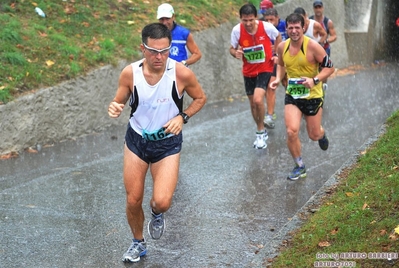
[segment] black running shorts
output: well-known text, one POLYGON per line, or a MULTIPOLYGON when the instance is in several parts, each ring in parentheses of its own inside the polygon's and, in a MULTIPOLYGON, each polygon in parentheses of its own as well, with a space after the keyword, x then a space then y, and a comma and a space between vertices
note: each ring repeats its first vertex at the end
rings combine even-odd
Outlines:
POLYGON ((255 77, 245 77, 244 75, 244 80, 246 95, 253 95, 254 93, 255 88, 262 88, 265 90, 267 89, 272 73, 266 72, 262 72, 264 73, 260 73, 255 77))
POLYGON ((178 135, 156 141, 149 141, 145 139, 131 128, 129 123, 128 126, 125 137, 125 142, 129 150, 131 151, 148 164, 157 162, 168 156, 179 153, 182 147, 183 137, 182 132, 178 135))
POLYGON ((317 114, 319 110, 323 105, 324 101, 323 98, 316 98, 308 100, 309 99, 294 99, 291 95, 287 94, 285 96, 285 105, 290 104, 292 104, 298 107, 303 114, 309 116, 313 116, 317 114))

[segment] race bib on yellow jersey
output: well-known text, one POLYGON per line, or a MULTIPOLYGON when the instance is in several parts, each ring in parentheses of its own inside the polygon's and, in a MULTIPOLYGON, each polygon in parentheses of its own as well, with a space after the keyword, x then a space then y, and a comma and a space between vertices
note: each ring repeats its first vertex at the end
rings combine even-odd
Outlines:
POLYGON ((259 45, 253 46, 244 48, 243 50, 244 56, 246 59, 248 63, 253 64, 257 63, 261 63, 265 62, 266 58, 266 54, 265 53, 263 44, 261 44, 259 45))
POLYGON ((290 95, 295 99, 301 99, 306 98, 310 96, 310 89, 305 87, 302 83, 306 80, 305 79, 297 78, 289 78, 288 81, 287 91, 289 95, 290 95))

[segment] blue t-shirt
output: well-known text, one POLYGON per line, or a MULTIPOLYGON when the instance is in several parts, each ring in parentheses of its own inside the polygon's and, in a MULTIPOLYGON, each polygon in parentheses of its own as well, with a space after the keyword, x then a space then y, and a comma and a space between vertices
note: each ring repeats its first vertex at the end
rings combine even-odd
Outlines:
MULTIPOLYGON (((284 40, 288 39, 288 36, 286 32, 286 25, 285 21, 280 19, 278 25, 276 27, 277 30, 279 31, 282 38, 282 41, 286 41, 284 40)), ((271 41, 274 46, 274 40, 271 40, 271 41)), ((262 17, 260 20, 265 21, 262 17)))
POLYGON ((282 41, 286 41, 284 40, 288 39, 288 36, 286 32, 286 24, 284 20, 279 20, 279 22, 276 28, 277 28, 277 29, 280 33, 282 37, 282 41))
POLYGON ((185 60, 189 57, 188 56, 186 48, 187 39, 190 32, 188 29, 175 23, 174 22, 174 27, 171 32, 172 36, 172 39, 170 52, 169 57, 179 62, 185 60))

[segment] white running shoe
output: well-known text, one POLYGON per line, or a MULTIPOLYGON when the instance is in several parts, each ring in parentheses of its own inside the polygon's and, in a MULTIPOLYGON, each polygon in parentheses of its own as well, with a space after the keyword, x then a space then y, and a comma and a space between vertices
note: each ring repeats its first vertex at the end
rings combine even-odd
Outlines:
POLYGON ((259 149, 265 149, 267 147, 267 143, 266 142, 268 138, 268 135, 266 131, 263 133, 257 133, 256 135, 256 139, 253 144, 254 148, 259 149))
POLYGON ((328 88, 328 84, 327 83, 323 83, 323 91, 326 91, 328 88))

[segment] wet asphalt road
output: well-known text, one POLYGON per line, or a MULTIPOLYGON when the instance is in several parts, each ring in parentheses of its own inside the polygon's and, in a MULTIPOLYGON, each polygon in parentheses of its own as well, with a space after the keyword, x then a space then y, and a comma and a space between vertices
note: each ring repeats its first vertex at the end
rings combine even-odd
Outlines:
MULTIPOLYGON (((269 131, 268 149, 258 150, 252 148, 255 129, 246 97, 215 104, 209 104, 185 126, 180 175, 172 207, 166 214, 167 228, 163 237, 156 241, 148 239, 148 254, 137 264, 125 264, 121 262, 122 255, 131 242, 131 234, 125 218, 125 194, 122 182, 122 151, 125 126, 111 129, 107 132, 61 143, 49 148, 44 148, 37 154, 24 153, 18 158, 0 162, 0 267, 259 267, 280 241, 279 235, 290 225, 290 221, 314 194, 374 135, 379 132, 386 119, 399 107, 398 90, 395 85, 399 83, 399 68, 396 64, 363 71, 358 73, 331 79, 326 97, 323 124, 330 140, 330 148, 325 152, 307 137, 304 124, 300 133, 303 144, 303 157, 308 170, 308 177, 295 182, 286 180, 287 173, 293 168, 293 161, 285 144, 285 129, 283 119, 283 90, 279 87, 276 104, 277 121, 275 130, 269 131)), ((144 204, 146 218, 150 215, 149 202, 152 186, 151 176, 147 176, 144 204)))

